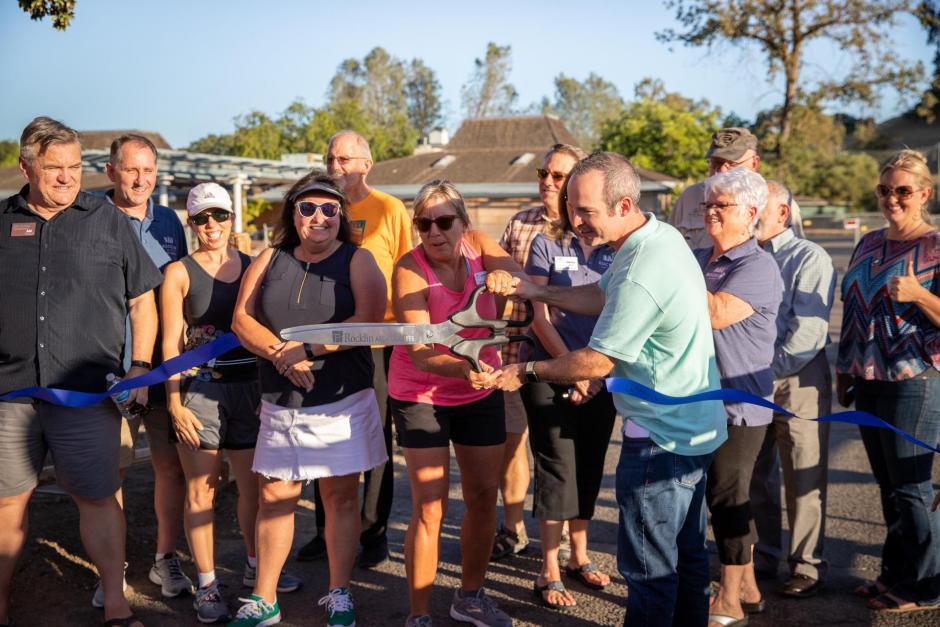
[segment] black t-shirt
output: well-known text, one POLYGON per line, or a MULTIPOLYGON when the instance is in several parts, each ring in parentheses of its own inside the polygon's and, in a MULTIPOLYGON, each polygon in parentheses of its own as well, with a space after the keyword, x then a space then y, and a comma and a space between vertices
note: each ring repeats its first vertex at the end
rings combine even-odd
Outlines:
POLYGON ((48 221, 33 213, 27 205, 28 185, 20 193, 0 202, 0 394, 35 385, 87 392, 105 391, 107 373, 121 374, 127 301, 159 286, 163 277, 150 259, 122 212, 102 198, 80 191, 73 204, 48 221))

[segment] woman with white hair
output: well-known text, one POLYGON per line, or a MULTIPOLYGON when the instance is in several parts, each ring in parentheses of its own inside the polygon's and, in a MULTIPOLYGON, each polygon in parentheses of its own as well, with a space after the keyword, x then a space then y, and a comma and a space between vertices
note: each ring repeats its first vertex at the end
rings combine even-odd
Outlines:
MULTIPOLYGON (((771 400, 773 388, 772 360, 776 335, 776 318, 783 291, 781 275, 773 257, 758 246, 754 231, 760 213, 766 205, 768 190, 764 178, 742 167, 715 174, 705 181, 704 222, 714 246, 694 251, 705 276, 717 361, 722 387, 739 389, 771 400)), ((748 404, 725 402, 728 418, 728 440, 717 450, 707 478, 706 495, 721 564, 721 585, 710 609, 709 626, 742 626, 747 624, 747 613, 763 612, 764 602, 756 585, 751 550, 758 537, 749 504, 749 487, 755 462, 772 416, 771 409, 748 404)))

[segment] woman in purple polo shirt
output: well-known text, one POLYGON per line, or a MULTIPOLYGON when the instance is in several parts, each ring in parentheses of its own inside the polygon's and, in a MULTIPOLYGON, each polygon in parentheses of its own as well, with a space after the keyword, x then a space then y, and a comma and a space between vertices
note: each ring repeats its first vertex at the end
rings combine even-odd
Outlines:
MULTIPOLYGON (((572 386, 544 383, 527 384, 520 391, 529 421, 530 443, 535 463, 533 514, 539 521, 543 566, 534 586, 535 593, 546 607, 563 611, 576 603, 561 581, 558 554, 564 520, 569 522, 571 553, 565 568, 567 576, 594 590, 603 589, 611 580, 591 563, 587 553, 587 531, 603 475, 604 453, 609 442, 616 414, 611 395, 606 390, 602 379, 581 381, 572 386)), ((614 250, 606 244, 592 247, 577 235, 581 220, 567 204, 564 186, 558 203, 562 209, 557 226, 547 234, 539 234, 533 241, 524 269, 534 283, 545 285, 578 286, 597 282, 613 261, 614 250)), ((536 302, 531 334, 535 336, 535 352, 526 359, 534 360, 550 359, 587 346, 598 317, 571 313, 536 302)))
MULTIPOLYGON (((772 400, 773 384, 772 362, 776 335, 776 316, 783 292, 781 275, 773 257, 759 247, 753 233, 759 215, 766 205, 768 194, 767 185, 761 176, 743 167, 714 175, 705 181, 705 229, 713 243, 713 247, 695 250, 695 254, 704 272, 718 368, 723 388, 735 388, 772 400)), ((764 603, 756 584, 751 550, 758 537, 749 504, 749 486, 756 459, 772 416, 770 409, 749 404, 725 402, 728 418, 728 440, 717 450, 708 475, 706 493, 721 564, 721 587, 710 608, 710 626, 742 626, 747 624, 746 614, 763 611, 764 603)))

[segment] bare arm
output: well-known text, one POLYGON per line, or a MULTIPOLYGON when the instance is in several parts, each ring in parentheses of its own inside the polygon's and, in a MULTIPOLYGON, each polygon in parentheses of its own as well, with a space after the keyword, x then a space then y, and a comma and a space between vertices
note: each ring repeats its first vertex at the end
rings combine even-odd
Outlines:
POLYGON ((715 293, 707 292, 709 313, 713 330, 722 329, 741 321, 756 312, 751 305, 739 298, 728 293, 719 291, 715 293))
MULTIPOLYGON (((558 357, 567 353, 568 349, 560 335, 550 320, 548 304, 536 303, 533 308, 533 316, 532 329, 544 349, 553 357, 558 357)), ((548 278, 541 276, 528 276, 534 284, 541 286, 548 286, 548 278)))
MULTIPOLYGON (((484 269, 489 272, 502 270, 511 274, 524 274, 522 270, 512 257, 495 241, 481 231, 473 231, 468 234, 468 239, 482 256, 484 269)), ((506 295, 496 294, 496 312, 503 312, 506 308, 506 295)))
MULTIPOLYGON (((157 309, 153 289, 127 301, 130 322, 132 347, 130 359, 148 362, 152 360, 158 325, 157 309)), ((128 401, 130 403, 136 402, 143 405, 147 403, 148 397, 148 388, 144 387, 131 390, 128 401)), ((132 366, 126 374, 127 378, 132 378, 146 373, 148 369, 132 366)))
POLYGON ((486 280, 487 289, 499 295, 512 296, 521 300, 539 301, 548 305, 565 309, 570 312, 587 315, 598 315, 602 312, 605 301, 605 294, 597 283, 573 287, 566 287, 545 285, 541 286, 534 283, 523 273, 510 273, 503 270, 488 273, 486 280))
MULTIPOLYGON (((550 360, 535 362, 535 372, 540 380, 549 382, 574 384, 584 380, 597 379, 608 376, 615 363, 610 357, 591 348, 586 347, 550 360)), ((525 381, 524 364, 513 364, 503 368, 501 381, 498 385, 502 390, 513 391, 522 386, 525 381)))

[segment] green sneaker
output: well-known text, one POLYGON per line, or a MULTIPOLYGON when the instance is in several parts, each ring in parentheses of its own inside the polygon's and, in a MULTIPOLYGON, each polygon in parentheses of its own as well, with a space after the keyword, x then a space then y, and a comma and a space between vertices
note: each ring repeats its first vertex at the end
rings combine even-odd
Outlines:
POLYGON ((318 605, 325 605, 328 613, 328 620, 327 625, 330 627, 355 627, 356 624, 353 599, 351 594, 346 587, 337 587, 330 590, 328 594, 319 600, 318 605))
POLYGON ((246 598, 238 599, 244 603, 237 613, 234 621, 227 623, 238 627, 263 627, 280 623, 281 617, 277 600, 272 604, 268 603, 260 596, 253 594, 246 598))

